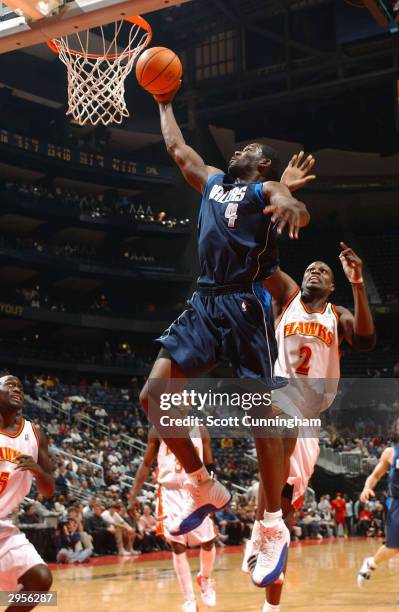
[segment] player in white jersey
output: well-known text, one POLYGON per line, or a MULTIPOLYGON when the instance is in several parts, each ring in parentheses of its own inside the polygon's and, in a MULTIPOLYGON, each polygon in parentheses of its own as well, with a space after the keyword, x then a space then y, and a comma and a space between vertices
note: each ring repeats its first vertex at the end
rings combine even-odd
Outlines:
MULTIPOLYGON (((214 541, 217 536, 217 532, 213 521, 208 517, 194 530, 184 535, 172 535, 168 532, 164 518, 172 519, 179 515, 186 502, 187 492, 183 485, 188 477, 178 460, 171 452, 163 440, 161 442, 156 431, 153 427, 149 433, 146 451, 142 462, 136 474, 135 482, 130 493, 131 507, 135 507, 137 503, 137 497, 148 477, 153 464, 156 458, 157 463, 156 478, 158 484, 157 495, 157 504, 158 534, 163 536, 169 543, 172 549, 174 567, 185 601, 183 608, 184 612, 198 612, 198 607, 195 597, 192 581, 190 567, 186 554, 187 548, 200 546, 200 571, 197 576, 197 582, 200 588, 202 601, 207 607, 214 607, 216 603, 216 596, 211 577, 214 565, 216 552, 214 541)), ((190 432, 190 438, 200 458, 210 473, 215 471, 212 455, 209 432, 203 427, 195 427, 190 432)))
MULTIPOLYGON (((273 404, 287 413, 308 418, 318 417, 321 411, 327 409, 334 399, 340 375, 339 346, 344 339, 356 349, 362 351, 371 351, 375 344, 375 330, 363 279, 363 265, 361 259, 346 244, 340 243, 342 250, 339 257, 345 274, 352 287, 354 302, 354 313, 341 306, 335 306, 328 301, 335 288, 333 272, 328 265, 320 261, 312 262, 305 271, 301 289, 290 276, 280 270, 264 281, 264 285, 273 296, 273 306, 278 347, 278 357, 275 368, 275 374, 289 378, 288 388, 273 395, 273 404)), ((283 491, 282 506, 286 522, 290 521, 293 512, 301 503, 301 498, 305 492, 319 454, 318 438, 303 432, 298 438, 287 468, 287 484, 283 491)), ((253 535, 247 552, 253 580, 262 575, 262 554, 257 554, 257 534, 262 527, 264 504, 261 493, 253 535)), ((264 612, 278 612, 282 588, 282 580, 268 587, 264 612)))
MULTIPOLYGON (((34 424, 23 418, 20 413, 24 400, 24 392, 22 384, 18 378, 8 375, 0 378, 0 591, 48 591, 52 583, 52 576, 46 564, 26 537, 14 524, 11 517, 30 490, 33 478, 35 478, 37 489, 44 497, 52 497, 55 490, 55 481, 53 477, 50 460, 48 456, 47 441, 43 433, 38 431, 34 424)), ((26 606, 9 606, 6 612, 13 612, 22 609, 26 611, 34 609, 35 605, 26 606)))

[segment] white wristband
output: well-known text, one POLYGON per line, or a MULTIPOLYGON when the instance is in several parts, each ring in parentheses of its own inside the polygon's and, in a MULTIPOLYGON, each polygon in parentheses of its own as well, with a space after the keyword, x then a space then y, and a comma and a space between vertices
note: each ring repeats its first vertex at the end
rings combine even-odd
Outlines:
POLYGON ((350 281, 351 284, 364 284, 364 281, 362 277, 361 279, 360 279, 356 281, 350 281))

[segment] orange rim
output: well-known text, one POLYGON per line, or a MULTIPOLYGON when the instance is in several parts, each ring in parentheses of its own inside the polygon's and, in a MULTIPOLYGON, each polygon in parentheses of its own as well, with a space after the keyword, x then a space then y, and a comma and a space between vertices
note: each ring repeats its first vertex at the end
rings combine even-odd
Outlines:
MULTIPOLYGON (((132 51, 124 52, 120 53, 103 55, 99 54, 92 54, 68 48, 69 53, 76 56, 80 56, 92 59, 104 58, 107 59, 115 59, 126 56, 127 57, 133 55, 137 52, 137 47, 132 51)), ((146 31, 148 35, 147 38, 141 46, 143 48, 149 44, 152 38, 152 28, 148 22, 140 16, 136 15, 137 16, 127 17, 123 19, 123 20, 139 26, 146 31)), ((57 41, 54 39, 47 42, 48 47, 55 53, 60 54, 61 50, 60 46, 57 41)))

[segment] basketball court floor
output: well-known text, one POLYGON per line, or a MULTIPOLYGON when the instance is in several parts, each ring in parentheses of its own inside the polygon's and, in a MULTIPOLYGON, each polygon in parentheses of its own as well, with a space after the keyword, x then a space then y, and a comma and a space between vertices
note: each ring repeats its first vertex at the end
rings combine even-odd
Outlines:
MULTIPOLYGON (((365 588, 359 590, 356 584, 356 574, 362 560, 377 549, 379 542, 363 539, 353 540, 294 543, 290 551, 291 566, 286 581, 282 610, 290 611, 353 612, 360 610, 382 612, 398 610, 396 602, 399 591, 399 558, 379 569, 365 588)), ((160 612, 181 611, 182 599, 174 573, 169 553, 155 553, 136 558, 119 559, 115 557, 96 558, 91 565, 77 566, 52 566, 54 573, 54 589, 58 594, 58 604, 56 609, 60 612, 101 612, 112 609, 121 612, 160 612)), ((242 557, 241 547, 218 549, 214 576, 216 584, 218 599, 215 611, 225 612, 236 611, 244 612, 261 611, 263 604, 263 592, 251 585, 249 577, 240 571, 242 557)), ((194 579, 199 567, 198 554, 194 551, 190 562, 194 579)), ((196 587, 200 610, 206 610, 201 601, 196 587)))

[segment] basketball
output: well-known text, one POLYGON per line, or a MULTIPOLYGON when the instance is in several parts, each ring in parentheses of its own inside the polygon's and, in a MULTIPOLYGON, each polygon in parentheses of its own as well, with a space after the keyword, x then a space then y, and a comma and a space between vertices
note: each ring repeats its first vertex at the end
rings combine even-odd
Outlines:
POLYGON ((157 95, 167 93, 173 90, 178 84, 182 75, 182 65, 179 58, 174 51, 163 47, 153 47, 141 53, 136 66, 136 76, 138 81, 143 88, 150 93, 157 95))

